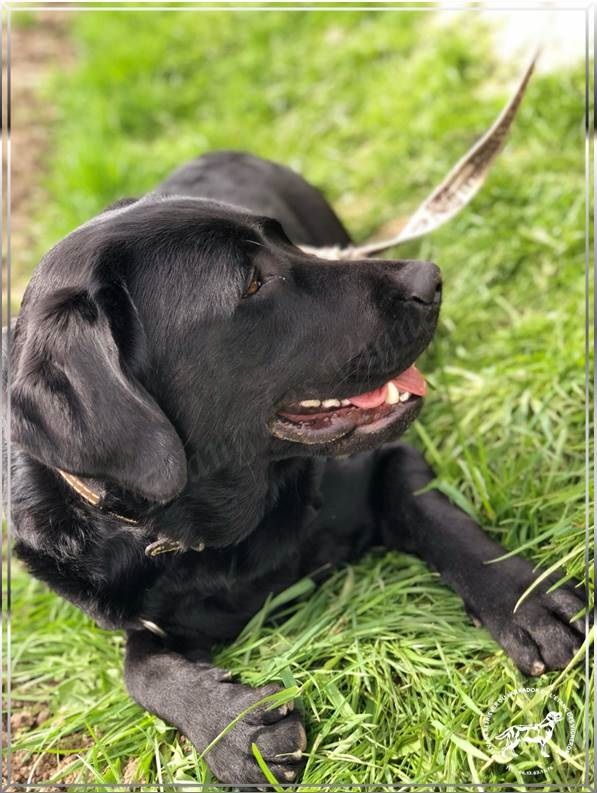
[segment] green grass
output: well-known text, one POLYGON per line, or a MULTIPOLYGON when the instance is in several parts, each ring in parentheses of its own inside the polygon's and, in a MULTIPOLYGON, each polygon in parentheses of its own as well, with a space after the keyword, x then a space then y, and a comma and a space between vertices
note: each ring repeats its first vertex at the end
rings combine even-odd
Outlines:
MULTIPOLYGON (((205 13, 79 14, 71 23, 80 58, 73 73, 56 75, 45 93, 59 111, 46 180, 49 199, 38 215, 39 251, 22 254, 16 280, 24 283, 39 252, 115 198, 143 193, 183 160, 213 148, 241 148, 288 163, 324 189, 358 240, 382 222, 409 212, 494 118, 516 73, 490 60, 485 32, 468 24, 440 30, 427 13, 205 13)), ((399 255, 433 258, 444 271, 445 299, 438 336, 420 364, 432 387, 423 416, 410 434, 437 470, 437 485, 474 516, 510 550, 519 548, 541 565, 562 563, 561 574, 583 578, 584 565, 584 201, 583 72, 579 70, 534 78, 508 146, 481 194, 458 218, 428 239, 402 247, 399 255)), ((526 682, 486 633, 468 624, 459 601, 418 561, 402 555, 374 553, 352 568, 339 572, 318 590, 303 583, 299 600, 286 602, 275 624, 257 617, 233 646, 221 650, 217 660, 251 685, 277 679, 299 688, 310 740, 306 783, 508 782, 513 789, 527 784, 522 758, 514 771, 487 754, 479 725, 483 714, 500 695, 526 682)), ((34 730, 17 735, 15 749, 72 753, 69 781, 114 783, 123 778, 148 781, 211 781, 209 773, 188 742, 128 700, 121 679, 123 637, 97 629, 87 618, 17 570, 13 591, 13 696, 21 700, 49 702, 50 717, 34 730)), ((574 712, 578 731, 571 757, 558 757, 545 775, 531 779, 564 788, 582 781, 585 684, 581 657, 574 668, 543 678, 574 712)))

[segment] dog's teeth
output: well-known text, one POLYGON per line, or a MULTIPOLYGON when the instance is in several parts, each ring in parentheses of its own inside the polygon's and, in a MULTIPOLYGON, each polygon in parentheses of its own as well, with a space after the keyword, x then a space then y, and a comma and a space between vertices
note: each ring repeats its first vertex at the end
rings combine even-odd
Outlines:
POLYGON ((402 392, 400 395, 399 400, 400 398, 400 402, 404 402, 408 400, 410 398, 411 394, 408 392, 402 392))
POLYGON ((351 401, 347 399, 343 399, 342 401, 341 399, 341 405, 344 406, 348 406, 352 403, 349 402, 351 401))
POLYGON ((341 402, 339 400, 335 399, 327 399, 322 402, 322 406, 327 409, 330 408, 340 407, 341 406, 341 402))
POLYGON ((398 403, 401 398, 399 390, 393 382, 389 381, 386 386, 387 390, 386 398, 385 400, 386 404, 393 405, 398 403))
POLYGON ((305 400, 300 402, 300 406, 307 408, 317 408, 321 406, 321 401, 319 400, 305 400))

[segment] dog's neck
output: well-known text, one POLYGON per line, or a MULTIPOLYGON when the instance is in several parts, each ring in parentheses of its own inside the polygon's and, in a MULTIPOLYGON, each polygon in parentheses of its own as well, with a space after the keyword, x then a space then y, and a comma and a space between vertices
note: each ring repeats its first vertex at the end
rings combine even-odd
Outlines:
POLYGON ((234 468, 229 467, 201 476, 190 477, 184 492, 171 503, 158 507, 145 505, 131 494, 111 487, 98 480, 90 480, 56 469, 56 473, 80 499, 94 509, 122 523, 149 528, 156 537, 146 546, 146 555, 153 556, 168 552, 201 551, 206 547, 225 547, 237 544, 248 537, 265 520, 271 517, 280 501, 298 497, 304 506, 317 505, 322 463, 311 459, 294 458, 281 461, 254 460, 251 465, 234 468))
POLYGON ((317 501, 322 467, 322 460, 299 458, 277 462, 255 460, 253 464, 242 467, 226 468, 189 482, 181 495, 156 513, 154 519, 161 536, 172 538, 186 546, 202 542, 207 547, 225 547, 235 545, 245 539, 276 512, 283 501, 294 498, 306 505, 317 501))

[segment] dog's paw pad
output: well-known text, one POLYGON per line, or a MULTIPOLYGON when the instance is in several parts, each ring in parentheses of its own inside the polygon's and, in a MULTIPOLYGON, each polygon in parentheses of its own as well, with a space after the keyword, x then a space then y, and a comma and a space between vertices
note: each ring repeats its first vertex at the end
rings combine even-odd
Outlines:
POLYGON ((258 735, 255 741, 265 759, 274 762, 280 762, 281 758, 287 758, 283 762, 297 763, 302 759, 302 753, 306 748, 307 741, 304 727, 297 714, 293 712, 284 719, 256 731, 258 735))
POLYGON ((535 677, 549 671, 563 669, 568 665, 582 645, 584 634, 582 620, 574 619, 575 614, 583 608, 583 602, 580 596, 569 591, 559 594, 557 589, 555 592, 539 591, 529 595, 502 625, 497 635, 499 641, 523 673, 535 677))
MULTIPOLYGON (((257 747, 264 761, 281 784, 292 782, 296 780, 304 763, 303 754, 307 746, 307 736, 299 714, 294 708, 294 703, 290 701, 272 708, 271 701, 262 702, 281 691, 279 686, 272 684, 255 689, 239 684, 224 684, 223 688, 228 699, 226 719, 228 723, 245 710, 250 710, 206 755, 206 759, 215 775, 224 783, 238 785, 263 785, 266 781, 253 752, 253 745, 257 747)), ((266 785, 262 789, 269 790, 273 789, 266 785)))

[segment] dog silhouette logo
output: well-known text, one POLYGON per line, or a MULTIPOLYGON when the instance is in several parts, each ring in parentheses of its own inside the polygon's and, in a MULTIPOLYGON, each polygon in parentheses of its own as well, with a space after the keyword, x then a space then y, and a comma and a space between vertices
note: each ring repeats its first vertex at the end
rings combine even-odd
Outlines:
POLYGON ((511 726, 495 737, 493 741, 504 741, 506 750, 511 751, 514 755, 517 747, 522 743, 539 744, 542 757, 550 757, 549 752, 547 749, 547 744, 552 738, 555 725, 564 718, 559 711, 550 711, 544 719, 539 723, 535 723, 511 726))
POLYGON ((493 763, 501 764, 522 774, 534 776, 547 773, 554 756, 560 758, 570 754, 575 741, 576 729, 575 719, 568 705, 548 687, 544 688, 525 687, 504 693, 488 708, 481 720, 481 730, 493 763))

